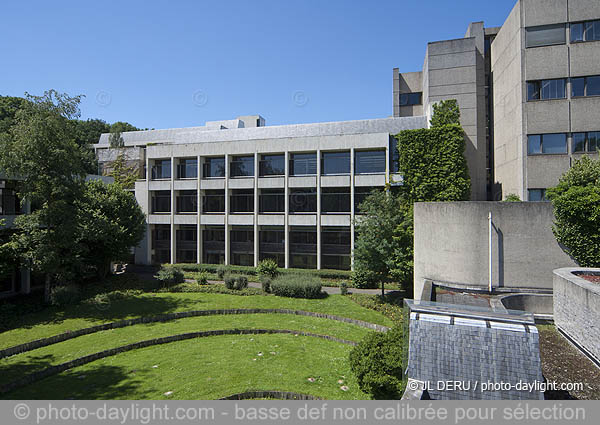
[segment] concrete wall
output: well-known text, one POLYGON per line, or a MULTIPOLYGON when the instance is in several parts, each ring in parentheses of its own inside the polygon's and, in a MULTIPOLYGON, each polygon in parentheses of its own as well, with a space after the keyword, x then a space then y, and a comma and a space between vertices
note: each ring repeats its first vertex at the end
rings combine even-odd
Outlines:
POLYGON ((600 269, 570 268, 563 268, 554 271, 554 319, 555 325, 585 351, 596 363, 600 366, 600 285, 588 281, 572 273, 574 272, 589 271, 596 274, 600 274, 600 269))
POLYGON ((488 286, 488 212, 492 212, 494 225, 492 243, 493 266, 492 267, 493 287, 530 288, 552 289, 552 271, 559 267, 573 266, 575 262, 558 246, 551 229, 553 218, 552 204, 543 202, 451 202, 447 203, 416 203, 414 209, 414 273, 415 299, 421 299, 424 279, 461 284, 484 288, 488 286))

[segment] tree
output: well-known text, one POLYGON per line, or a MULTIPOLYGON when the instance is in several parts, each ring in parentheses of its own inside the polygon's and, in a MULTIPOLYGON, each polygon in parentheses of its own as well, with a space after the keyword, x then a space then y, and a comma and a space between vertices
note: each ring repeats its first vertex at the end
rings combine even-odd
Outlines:
POLYGON ((78 200, 75 206, 77 211, 79 224, 77 236, 77 243, 82 249, 81 255, 83 264, 93 266, 99 277, 104 277, 109 270, 110 262, 126 261, 130 253, 130 248, 135 246, 142 240, 145 230, 145 216, 133 195, 125 190, 118 184, 106 184, 101 181, 87 181, 82 199, 78 200))
POLYGON ((460 111, 456 99, 450 99, 448 100, 444 100, 437 103, 433 104, 433 115, 430 121, 430 127, 433 128, 451 124, 456 124, 460 125, 460 111))
POLYGON ((141 129, 136 127, 131 124, 127 122, 123 122, 119 121, 114 123, 110 126, 110 132, 113 133, 119 133, 133 131, 140 131, 141 129))
POLYGON ((557 186, 546 190, 546 197, 553 202, 555 221, 553 227, 553 232, 557 240, 571 257, 582 267, 600 267, 600 160, 592 160, 587 155, 581 159, 575 161, 571 169, 561 177, 557 186))
POLYGON ((16 113, 14 123, 7 134, 0 135, 0 168, 9 176, 20 180, 19 195, 21 202, 28 202, 39 207, 30 214, 22 215, 15 219, 14 231, 9 242, 24 266, 30 266, 36 271, 46 275, 45 294, 48 300, 52 281, 71 278, 66 274, 78 260, 76 241, 77 219, 73 205, 81 194, 86 173, 86 154, 75 138, 70 121, 79 117, 80 96, 73 97, 51 90, 38 97, 26 94, 27 102, 16 113))

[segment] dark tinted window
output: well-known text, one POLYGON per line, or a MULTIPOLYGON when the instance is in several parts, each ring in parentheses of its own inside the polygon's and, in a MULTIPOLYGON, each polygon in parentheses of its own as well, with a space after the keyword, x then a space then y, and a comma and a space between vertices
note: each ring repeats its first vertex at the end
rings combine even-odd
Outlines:
POLYGON ((202 198, 202 213, 223 213, 225 210, 225 190, 206 190, 202 198))
POLYGON ((422 103, 422 93, 420 92, 416 92, 412 93, 406 93, 400 94, 400 106, 419 105, 422 103))
POLYGON ((262 213, 274 213, 276 212, 281 213, 285 211, 285 200, 284 189, 261 189, 259 197, 259 211, 262 213))
POLYGON ((207 178, 214 177, 225 177, 225 157, 217 157, 215 158, 204 158, 203 171, 203 177, 207 178))
POLYGON ((169 159, 167 160, 155 160, 152 169, 152 179, 171 179, 171 160, 169 159))
POLYGON ((381 173, 385 172, 386 166, 386 153, 382 150, 376 151, 355 151, 355 174, 381 173))
POLYGON ((586 133, 573 133, 572 136, 572 151, 575 152, 584 152, 585 150, 586 133))
POLYGON ((151 195, 152 205, 152 213, 163 213, 171 211, 171 192, 167 190, 168 191, 152 191, 151 195))
POLYGON ((542 137, 542 153, 547 153, 551 154, 556 153, 567 153, 566 134, 561 133, 559 134, 544 134, 542 137))
POLYGON ((249 155, 247 156, 233 156, 230 163, 230 177, 249 177, 254 176, 254 155, 249 155))
POLYGON ((180 191, 176 199, 176 211, 179 213, 184 213, 197 212, 197 190, 186 190, 184 191, 180 191))
POLYGON ((179 179, 188 178, 197 178, 197 158, 187 158, 185 159, 180 159, 177 170, 178 174, 177 175, 179 179))
POLYGON ((591 76, 586 78, 586 96, 595 96, 600 95, 600 76, 591 76))
POLYGON ((285 158, 283 154, 279 154, 277 155, 262 155, 259 166, 259 176, 284 175, 285 173, 285 158))
POLYGON ((531 154, 541 153, 541 135, 532 135, 528 136, 528 153, 531 154))
POLYGON ((584 24, 582 23, 576 23, 574 24, 570 24, 570 41, 573 42, 577 42, 582 41, 584 40, 583 35, 584 37, 584 24))
POLYGON ((230 197, 230 212, 235 213, 250 213, 254 211, 254 191, 251 189, 239 189, 237 190, 232 190, 230 197))
POLYGON ((545 196, 545 189, 528 189, 528 200, 533 202, 540 201, 545 201, 547 200, 545 196))
POLYGON ((395 173, 399 171, 399 161, 398 140, 394 137, 392 136, 390 140, 389 146, 390 154, 390 172, 395 173))
POLYGON ((290 213, 309 212, 316 213, 317 205, 316 188, 307 188, 305 189, 291 189, 289 197, 289 209, 290 213))
POLYGON ((321 209, 322 213, 335 213, 350 212, 351 207, 350 196, 350 188, 347 187, 333 188, 321 188, 321 209))
POLYGON ((538 81, 534 81, 532 82, 528 82, 527 85, 527 99, 528 101, 535 100, 539 100, 540 98, 540 82, 538 81))
POLYGON ((593 21, 585 23, 584 38, 585 41, 595 41, 600 40, 600 21, 593 21))
POLYGON ((317 157, 316 153, 299 153, 295 154, 290 154, 290 168, 289 172, 291 176, 308 175, 315 175, 317 172, 317 157))
POLYGON ((350 170, 350 152, 322 152, 322 174, 326 175, 329 174, 349 174, 350 170))
POLYGON ((527 28, 526 31, 526 47, 532 47, 548 45, 561 44, 566 43, 566 39, 565 24, 557 24, 555 25, 549 25, 527 28))

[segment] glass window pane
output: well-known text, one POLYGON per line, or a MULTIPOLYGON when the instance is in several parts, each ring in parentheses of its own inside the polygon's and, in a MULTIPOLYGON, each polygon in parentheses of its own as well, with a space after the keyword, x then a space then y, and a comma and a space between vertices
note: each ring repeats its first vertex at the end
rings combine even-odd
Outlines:
POLYGON ((578 23, 574 24, 570 24, 570 41, 572 42, 576 42, 583 41, 583 23, 578 23))
POLYGON ((420 92, 416 92, 414 93, 409 93, 408 96, 408 101, 410 105, 420 105, 422 102, 422 93, 420 92))
POLYGON ((543 80, 541 83, 541 99, 550 99, 565 98, 565 79, 554 79, 552 80, 543 80))
POLYGON ((259 176, 285 175, 285 158, 283 154, 276 155, 262 155, 261 160, 259 166, 259 176))
POLYGON ((572 97, 584 96, 585 94, 585 78, 581 77, 581 78, 571 78, 572 97))
POLYGON ((408 94, 400 94, 400 106, 404 106, 408 105, 408 94))
POLYGON ((600 21, 592 21, 590 22, 586 22, 585 25, 585 30, 584 37, 585 41, 595 41, 600 40, 600 21))
POLYGON ((528 192, 528 200, 532 202, 536 202, 543 201, 545 200, 544 189, 529 189, 528 192))
POLYGON ((591 132, 589 133, 588 134, 588 152, 595 152, 599 150, 600 146, 600 132, 591 132))
POLYGON ((575 152, 584 152, 585 150, 585 143, 586 133, 573 133, 572 136, 572 151, 575 152))
POLYGON ((329 174, 349 174, 350 170, 350 152, 323 152, 322 155, 322 174, 326 175, 329 174))
POLYGON ((291 189, 289 197, 289 209, 290 213, 298 213, 303 212, 312 213, 316 213, 317 207, 317 199, 316 188, 309 188, 305 189, 291 189))
POLYGON ((395 173, 399 171, 399 159, 398 142, 396 138, 397 137, 391 137, 389 145, 390 155, 390 172, 395 173))
POLYGON ((557 134, 544 134, 542 137, 542 152, 550 154, 567 153, 566 134, 562 133, 557 134))
POLYGON ((316 153, 299 153, 295 154, 290 154, 290 169, 289 173, 293 176, 306 175, 312 175, 316 174, 317 170, 317 157, 316 153))
POLYGON ((532 135, 528 136, 528 153, 530 154, 534 154, 541 153, 541 136, 539 135, 532 135))
POLYGON ((526 47, 531 47, 558 44, 564 44, 566 41, 565 24, 558 24, 556 25, 550 25, 528 28, 526 30, 526 47))
POLYGON ((595 96, 600 95, 600 76, 592 76, 586 78, 586 96, 595 96))
POLYGON ((254 155, 250 156, 233 156, 230 163, 230 177, 249 177, 254 176, 254 155))
POLYGON ((527 99, 528 101, 535 100, 539 100, 540 98, 540 84, 537 80, 533 82, 528 82, 527 85, 527 99))
POLYGON ((381 173, 385 172, 386 165, 385 163, 386 155, 385 151, 379 150, 381 151, 359 151, 355 152, 355 173, 359 174, 376 173, 381 173))
POLYGON ((204 160, 203 173, 203 177, 207 178, 214 177, 225 177, 225 157, 218 157, 216 158, 205 158, 204 160))

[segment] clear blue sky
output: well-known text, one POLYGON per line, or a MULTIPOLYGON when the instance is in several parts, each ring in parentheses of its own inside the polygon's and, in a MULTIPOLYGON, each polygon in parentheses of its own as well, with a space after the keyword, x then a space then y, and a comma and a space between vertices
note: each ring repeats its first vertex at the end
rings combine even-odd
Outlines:
POLYGON ((162 128, 201 125, 208 120, 230 119, 244 114, 262 114, 270 125, 386 117, 392 114, 392 68, 399 67, 401 72, 421 70, 426 42, 462 37, 470 22, 483 20, 486 26, 497 26, 503 23, 516 0, 448 0, 342 1, 338 0, 290 1, 99 1, 9 1, 2 4, 0 31, 0 95, 22 96, 26 91, 37 95, 50 88, 73 94, 87 95, 81 106, 83 118, 100 118, 110 122, 127 121, 139 127, 162 128))

